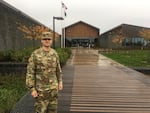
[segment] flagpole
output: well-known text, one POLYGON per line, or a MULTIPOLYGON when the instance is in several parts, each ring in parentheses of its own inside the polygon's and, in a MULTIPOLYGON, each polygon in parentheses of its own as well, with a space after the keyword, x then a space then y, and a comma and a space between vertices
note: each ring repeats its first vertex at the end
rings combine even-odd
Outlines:
POLYGON ((66 47, 65 44, 66 35, 65 30, 65 20, 64 22, 64 28, 63 32, 64 36, 64 49, 66 47))
MULTIPOLYGON (((63 31, 62 35, 63 33, 63 46, 65 49, 65 42, 66 38, 65 27, 65 20, 64 18, 63 28, 62 33, 63 31)), ((65 19, 66 15, 66 11, 67 7, 66 6, 62 1, 62 0, 61 1, 62 7, 61 12, 61 16, 63 12, 64 14, 63 18, 64 17, 65 19)))
MULTIPOLYGON (((62 31, 63 25, 61 20, 61 48, 63 48, 63 29, 62 31)), ((62 14, 62 0, 61 1, 61 17, 63 17, 62 14)))

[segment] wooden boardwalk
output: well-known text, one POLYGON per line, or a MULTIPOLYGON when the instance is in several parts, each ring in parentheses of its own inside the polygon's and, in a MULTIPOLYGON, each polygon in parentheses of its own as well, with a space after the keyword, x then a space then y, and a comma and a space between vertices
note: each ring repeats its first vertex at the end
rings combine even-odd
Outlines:
MULTIPOLYGON (((147 76, 128 68, 121 65, 109 59, 108 59, 101 55, 98 57, 98 61, 94 60, 92 60, 91 53, 88 58, 88 54, 84 50, 83 53, 80 50, 79 54, 83 54, 79 56, 77 52, 74 58, 72 67, 70 67, 70 70, 65 70, 64 75, 64 84, 65 82, 64 91, 60 92, 59 107, 59 113, 94 113, 150 113, 150 78, 147 76), (85 59, 85 55, 87 60, 83 60, 81 59, 85 59)), ((96 58, 95 54, 93 58, 96 58)))
MULTIPOLYGON (((64 87, 63 91, 59 92, 59 96, 58 113, 150 113, 150 77, 142 74, 138 72, 121 65, 101 55, 98 55, 97 51, 93 50, 73 50, 73 55, 72 57, 63 68, 63 74, 64 87)), ((33 113, 33 108, 34 100, 29 93, 24 96, 11 113, 33 113)))

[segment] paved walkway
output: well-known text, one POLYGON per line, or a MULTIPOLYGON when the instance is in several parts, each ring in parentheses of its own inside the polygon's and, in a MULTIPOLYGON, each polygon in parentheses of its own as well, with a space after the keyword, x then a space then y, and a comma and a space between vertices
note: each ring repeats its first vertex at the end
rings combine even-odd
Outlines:
MULTIPOLYGON (((64 83, 64 90, 59 93, 59 98, 58 113, 150 113, 150 80, 149 76, 144 75, 138 72, 126 67, 111 60, 107 58, 102 55, 98 55, 98 51, 90 50, 84 50, 78 49, 80 50, 73 50, 73 55, 72 57, 63 68, 64 76, 63 75, 64 83)), ((13 109, 12 113, 32 113, 34 100, 30 95, 25 95, 27 96, 23 97, 19 104, 13 109)))

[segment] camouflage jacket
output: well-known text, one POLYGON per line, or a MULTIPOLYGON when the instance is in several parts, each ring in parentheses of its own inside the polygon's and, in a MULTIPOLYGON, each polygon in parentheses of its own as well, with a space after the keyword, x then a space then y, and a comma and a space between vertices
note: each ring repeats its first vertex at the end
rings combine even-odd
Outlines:
POLYGON ((36 90, 43 91, 51 89, 58 88, 58 83, 62 83, 62 71, 61 69, 58 55, 54 49, 50 49, 50 51, 45 51, 41 48, 38 49, 34 51, 29 59, 27 67, 26 82, 27 87, 32 91, 32 90, 36 90))

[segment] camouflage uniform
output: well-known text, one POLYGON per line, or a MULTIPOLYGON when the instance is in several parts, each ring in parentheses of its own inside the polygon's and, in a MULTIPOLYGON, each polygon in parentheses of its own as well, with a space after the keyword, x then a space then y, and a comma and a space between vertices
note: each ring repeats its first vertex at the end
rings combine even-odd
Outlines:
POLYGON ((29 62, 27 67, 26 84, 27 86, 31 91, 36 90, 38 93, 38 97, 35 98, 36 102, 35 103, 35 112, 38 113, 57 113, 57 108, 58 90, 58 83, 62 83, 62 71, 60 65, 59 58, 55 50, 51 48, 50 51, 45 51, 41 48, 38 49, 34 51, 29 59, 29 62))

